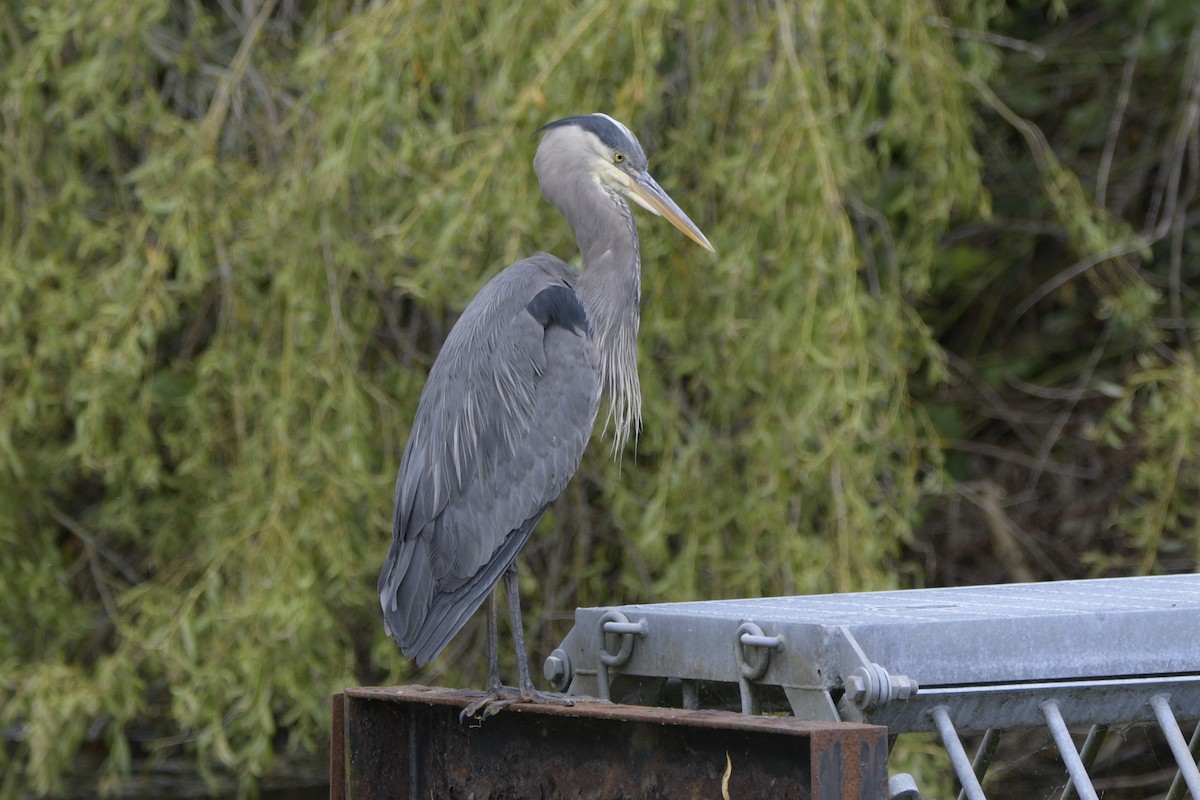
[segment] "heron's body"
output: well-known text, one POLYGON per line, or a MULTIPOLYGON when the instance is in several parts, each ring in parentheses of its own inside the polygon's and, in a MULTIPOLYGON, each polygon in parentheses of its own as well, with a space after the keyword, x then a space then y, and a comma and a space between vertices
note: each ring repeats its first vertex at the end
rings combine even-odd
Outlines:
POLYGON ((525 543, 548 503, 557 497, 576 470, 592 430, 600 398, 599 358, 588 317, 574 285, 580 276, 553 256, 541 254, 508 267, 482 289, 453 328, 428 377, 400 468, 393 528, 398 534, 385 567, 381 590, 395 599, 384 620, 404 651, 420 665, 434 657, 478 608, 525 543))
MULTIPOLYGON (((575 230, 582 256, 582 272, 543 252, 500 271, 473 299, 451 331, 428 376, 398 473, 392 545, 378 582, 386 628, 407 655, 421 665, 434 658, 490 594, 501 575, 514 576, 513 562, 549 503, 557 497, 573 475, 592 432, 601 394, 609 395, 617 448, 641 421, 636 355, 640 291, 640 258, 637 233, 626 197, 667 219, 708 249, 712 246, 645 171, 646 160, 636 139, 623 125, 603 115, 568 118, 549 125, 534 162, 544 195, 562 212, 575 230)), ((532 692, 520 629, 520 613, 514 578, 508 585, 524 697, 532 692)), ((495 651, 494 605, 489 608, 489 688, 500 688, 495 651)))

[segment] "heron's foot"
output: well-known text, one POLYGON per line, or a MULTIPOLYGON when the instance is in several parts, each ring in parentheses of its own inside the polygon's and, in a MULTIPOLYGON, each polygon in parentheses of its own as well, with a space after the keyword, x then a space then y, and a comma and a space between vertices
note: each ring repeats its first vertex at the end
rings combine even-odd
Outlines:
POLYGON ((575 705, 575 699, 564 694, 552 692, 544 692, 531 688, 527 688, 520 693, 520 702, 564 706, 569 707, 575 705))
POLYGON ((515 687, 496 686, 488 689, 481 697, 474 701, 460 712, 460 724, 467 724, 469 720, 475 720, 481 722, 501 711, 509 705, 523 700, 521 693, 515 687))
POLYGON ((514 687, 500 686, 491 689, 460 712, 460 723, 467 724, 470 719, 480 723, 515 703, 531 703, 564 706, 574 706, 575 699, 559 693, 545 692, 530 688, 522 690, 514 687))

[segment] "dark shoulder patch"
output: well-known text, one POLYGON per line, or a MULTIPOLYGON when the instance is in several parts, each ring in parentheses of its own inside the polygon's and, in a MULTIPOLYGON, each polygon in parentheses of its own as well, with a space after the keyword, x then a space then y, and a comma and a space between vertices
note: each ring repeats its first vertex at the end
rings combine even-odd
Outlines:
POLYGON ((586 312, 574 291, 566 286, 557 285, 541 290, 525 307, 532 317, 546 328, 556 325, 572 332, 590 335, 591 331, 586 312))

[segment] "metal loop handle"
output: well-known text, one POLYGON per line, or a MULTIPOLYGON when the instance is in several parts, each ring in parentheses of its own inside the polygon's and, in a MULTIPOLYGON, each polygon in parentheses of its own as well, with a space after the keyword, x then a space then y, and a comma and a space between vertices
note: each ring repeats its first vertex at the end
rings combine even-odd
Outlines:
POLYGON ((739 626, 736 633, 736 654, 742 676, 745 680, 754 681, 761 679, 769 666, 772 651, 780 651, 783 647, 782 636, 766 636, 761 628, 753 622, 746 622, 739 626), (756 653, 753 659, 748 657, 748 649, 756 653))
POLYGON ((598 622, 599 641, 597 649, 597 687, 600 700, 610 701, 610 692, 608 668, 621 666, 628 661, 632 653, 634 636, 644 637, 648 635, 648 625, 644 619, 632 624, 623 612, 608 609, 600 618, 598 622), (620 639, 620 647, 616 653, 610 653, 607 649, 607 634, 617 635, 620 639))
POLYGON ((632 653, 634 636, 645 637, 648 633, 648 627, 644 619, 636 623, 631 623, 621 611, 609 610, 602 615, 599 622, 600 637, 601 641, 598 657, 605 665, 610 667, 622 665, 628 661, 632 653), (620 639, 620 649, 615 653, 610 653, 607 649, 606 634, 617 635, 620 639))

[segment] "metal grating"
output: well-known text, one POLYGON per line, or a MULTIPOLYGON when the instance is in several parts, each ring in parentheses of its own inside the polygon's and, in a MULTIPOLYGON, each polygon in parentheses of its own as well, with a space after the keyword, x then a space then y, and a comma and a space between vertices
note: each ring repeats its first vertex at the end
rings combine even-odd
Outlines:
POLYGON ((677 690, 680 706, 697 709, 701 696, 720 696, 721 686, 744 713, 757 713, 765 698, 781 696, 795 716, 816 720, 866 722, 888 726, 891 735, 935 730, 943 739, 967 798, 983 798, 980 781, 1000 730, 1045 726, 1053 734, 1078 797, 1095 797, 1085 769, 1110 724, 1151 723, 1161 726, 1181 768, 1176 786, 1200 800, 1200 777, 1195 760, 1198 737, 1186 742, 1178 724, 1200 718, 1200 574, 1148 577, 577 609, 574 628, 546 662, 546 676, 557 688, 570 694, 656 703, 677 690), (972 764, 958 738, 966 732, 989 732, 972 764), (1081 755, 1071 743, 1067 725, 1094 725, 1081 755))

